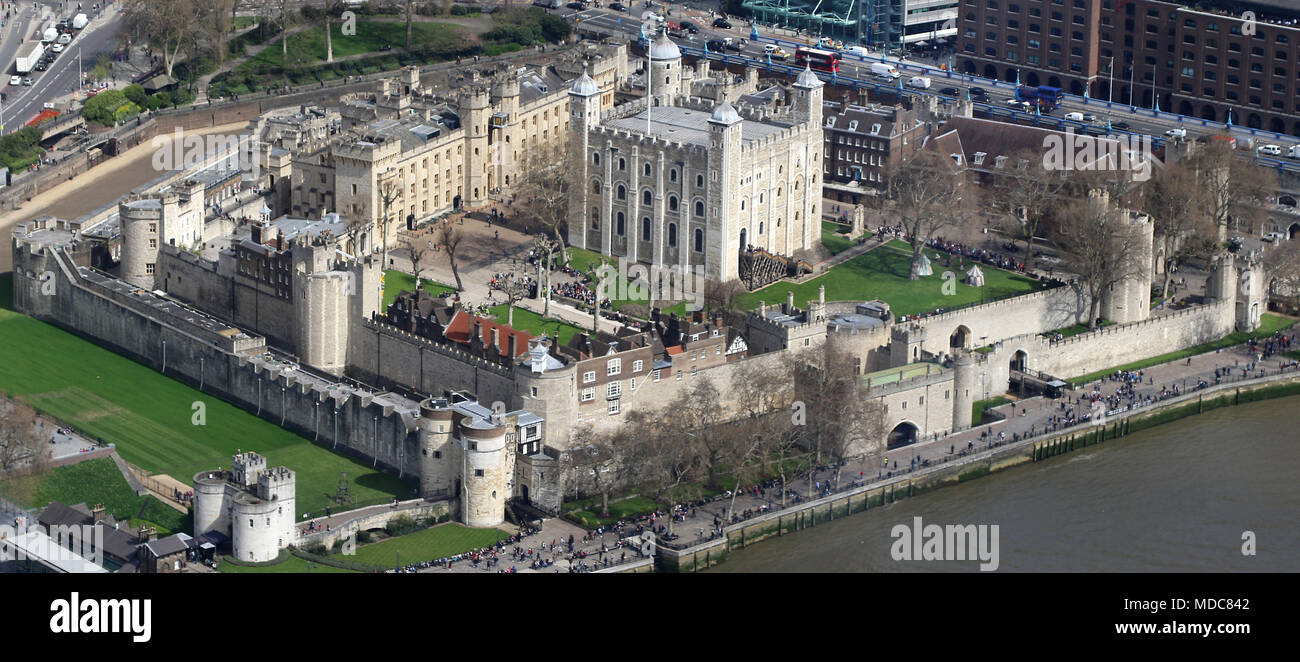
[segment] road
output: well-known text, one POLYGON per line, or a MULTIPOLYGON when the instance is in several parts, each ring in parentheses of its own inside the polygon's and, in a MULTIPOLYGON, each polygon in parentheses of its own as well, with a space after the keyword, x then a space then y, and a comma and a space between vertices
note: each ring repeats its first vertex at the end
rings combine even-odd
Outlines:
MULTIPOLYGON (((21 128, 28 121, 41 112, 45 103, 52 102, 76 89, 79 83, 78 58, 81 62, 80 72, 87 73, 94 67, 97 56, 100 52, 114 49, 121 22, 119 15, 113 7, 95 12, 86 3, 81 11, 91 18, 90 24, 76 35, 46 72, 33 72, 34 86, 28 87, 6 85, 13 70, 14 56, 20 44, 19 40, 5 33, 5 45, 0 50, 0 62, 5 62, 4 91, 6 97, 3 103, 3 132, 8 133, 21 128)), ((31 39, 44 23, 32 19, 33 13, 31 4, 26 4, 22 10, 27 22, 23 34, 31 39)), ((72 9, 50 14, 55 20, 77 14, 74 4, 72 9)), ((47 2, 46 5, 57 7, 59 2, 47 2)))
MULTIPOLYGON (((966 79, 962 74, 944 71, 914 60, 899 60, 895 57, 883 58, 876 51, 866 56, 843 51, 839 74, 834 79, 829 73, 817 72, 823 80, 845 83, 844 78, 855 79, 882 101, 889 102, 900 98, 938 95, 943 103, 966 97, 968 89, 981 88, 987 93, 987 103, 979 103, 976 96, 975 115, 1057 129, 1074 128, 1076 132, 1097 135, 1151 137, 1152 147, 1162 147, 1167 140, 1165 132, 1177 128, 1186 129, 1188 140, 1223 132, 1223 124, 1202 125, 1199 118, 1179 116, 1166 112, 1155 118, 1151 110, 1115 103, 1108 108, 1105 101, 1066 98, 1061 108, 1043 116, 1013 110, 1005 102, 1015 96, 1016 83, 979 78, 966 79), (897 81, 885 81, 871 74, 871 64, 882 60, 895 64, 903 74, 897 81), (927 90, 904 88, 905 82, 917 74, 932 78, 932 87, 927 90), (1093 122, 1077 122, 1063 119, 1068 112, 1091 113, 1098 118, 1093 122), (956 88, 957 95, 938 94, 943 88, 956 88)), ((795 66, 794 51, 798 44, 791 37, 774 35, 765 27, 759 26, 760 40, 751 39, 754 29, 743 21, 731 18, 732 29, 711 28, 713 18, 706 12, 674 6, 669 21, 690 20, 700 28, 699 33, 684 39, 673 38, 679 45, 688 48, 703 49, 708 40, 729 37, 735 40, 747 39, 748 43, 740 50, 728 50, 709 57, 734 61, 744 58, 761 67, 769 63, 763 46, 775 43, 790 54, 788 60, 770 60, 778 72, 782 66, 795 66)), ((640 35, 644 8, 639 4, 626 13, 606 8, 578 10, 563 8, 551 11, 576 22, 577 28, 635 39, 640 35)), ((1266 144, 1276 144, 1286 153, 1289 147, 1300 145, 1300 137, 1288 136, 1279 138, 1270 133, 1253 136, 1250 129, 1234 125, 1231 130, 1242 150, 1266 144)), ((1259 165, 1300 172, 1300 160, 1256 155, 1255 160, 1259 165)))

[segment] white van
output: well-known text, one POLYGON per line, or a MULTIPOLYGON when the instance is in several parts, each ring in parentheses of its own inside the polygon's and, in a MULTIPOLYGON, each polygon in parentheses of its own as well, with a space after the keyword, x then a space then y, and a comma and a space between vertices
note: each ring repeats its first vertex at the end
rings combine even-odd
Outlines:
POLYGON ((852 46, 848 48, 848 52, 854 53, 854 54, 862 56, 869 56, 870 54, 866 48, 862 46, 852 46))
POLYGON ((1286 154, 1287 157, 1293 159, 1300 159, 1300 145, 1296 145, 1289 148, 1286 154))
POLYGON ((932 81, 927 77, 912 77, 907 83, 909 87, 920 89, 930 89, 932 81))
POLYGON ((1073 121, 1084 122, 1084 117, 1083 113, 1079 112, 1072 112, 1065 114, 1064 119, 1073 121))
POLYGON ((872 63, 871 68, 872 74, 883 78, 898 79, 901 75, 897 68, 890 64, 886 63, 872 63))

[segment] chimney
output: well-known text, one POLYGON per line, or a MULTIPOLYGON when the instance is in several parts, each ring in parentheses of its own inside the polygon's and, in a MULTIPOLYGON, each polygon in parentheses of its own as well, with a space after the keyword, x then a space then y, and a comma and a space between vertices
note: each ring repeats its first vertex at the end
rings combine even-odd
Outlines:
POLYGON ((481 342, 482 336, 482 321, 476 317, 474 318, 472 335, 470 339, 471 344, 477 340, 481 342))
POLYGON ((766 318, 766 302, 761 300, 760 303, 760 316, 766 318))
POLYGON ((276 248, 279 252, 284 250, 284 235, 282 230, 278 232, 276 240, 276 248))
POLYGON ((493 326, 490 331, 491 337, 491 346, 494 355, 499 355, 501 348, 499 338, 499 326, 493 326))
POLYGON ((106 510, 105 506, 101 503, 96 503, 92 509, 92 524, 97 523, 103 520, 106 510))
POLYGON ((784 310, 782 311, 786 314, 793 314, 794 308, 794 296, 792 291, 787 291, 787 298, 784 310))
POLYGON ((507 343, 508 341, 508 351, 511 359, 518 355, 517 348, 517 334, 512 332, 508 336, 507 343))
POLYGON ((825 304, 825 289, 824 285, 820 285, 819 288, 818 302, 821 304, 825 304))
POLYGON ((693 311, 692 320, 695 323, 703 323, 705 318, 704 316, 704 312, 701 308, 697 310, 693 311))
POLYGON ((261 223, 259 222, 252 225, 252 241, 257 244, 262 244, 263 238, 263 229, 261 223))

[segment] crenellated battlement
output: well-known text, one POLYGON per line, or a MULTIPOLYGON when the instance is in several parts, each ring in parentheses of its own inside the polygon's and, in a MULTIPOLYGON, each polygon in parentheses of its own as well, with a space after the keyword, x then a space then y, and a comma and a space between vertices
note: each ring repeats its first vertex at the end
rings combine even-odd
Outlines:
POLYGON ((474 354, 451 344, 444 344, 406 331, 391 325, 369 319, 362 319, 360 323, 363 327, 403 341, 424 349, 428 349, 475 367, 485 369, 496 373, 504 377, 511 377, 513 373, 513 363, 509 367, 474 354))

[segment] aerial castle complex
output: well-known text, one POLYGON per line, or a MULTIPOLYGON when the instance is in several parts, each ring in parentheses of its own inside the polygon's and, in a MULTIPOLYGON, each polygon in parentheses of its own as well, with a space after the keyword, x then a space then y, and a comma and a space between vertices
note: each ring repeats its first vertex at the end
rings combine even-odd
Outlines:
MULTIPOLYGON (((684 72, 675 47, 656 42, 649 101, 614 104, 628 67, 625 47, 598 47, 544 71, 513 70, 467 81, 456 103, 446 103, 412 71, 334 109, 302 109, 253 121, 264 145, 261 175, 240 183, 240 197, 227 194, 228 179, 191 171, 126 199, 107 214, 71 221, 42 216, 14 230, 14 303, 21 312, 62 326, 322 444, 417 481, 417 496, 451 501, 458 518, 474 527, 500 524, 514 501, 556 512, 565 496, 571 433, 578 425, 615 426, 632 410, 659 408, 698 379, 712 379, 730 409, 745 368, 830 345, 850 356, 862 378, 864 396, 882 403, 888 437, 861 440, 861 453, 970 427, 972 403, 1003 392, 1018 375, 1068 377, 1193 345, 1258 326, 1262 292, 1254 256, 1228 256, 1216 263, 1205 303, 1168 315, 1150 316, 1150 275, 1132 278, 1105 295, 1101 313, 1118 324, 1055 342, 1041 333, 1087 321, 1090 301, 1080 288, 1049 282, 1032 294, 901 321, 880 301, 807 301, 765 302, 738 327, 702 315, 655 315, 644 328, 577 335, 568 343, 526 333, 425 294, 407 293, 383 308, 380 254, 409 218, 421 219, 483 198, 518 177, 522 151, 567 144, 574 164, 569 237, 573 244, 653 265, 703 266, 710 281, 737 279, 749 254, 796 257, 821 237, 822 83, 808 71, 792 83, 787 107, 738 109, 728 99, 755 80, 684 72), (238 224, 221 207, 237 199, 252 221, 238 224), (381 192, 391 179, 406 195, 385 203, 381 192), (709 104, 685 94, 688 85, 721 101, 709 104), (120 251, 116 277, 104 272, 120 251)), ((226 470, 196 474, 195 532, 227 531, 238 559, 264 561, 295 540, 294 472, 245 452, 226 470)), ((1151 258, 1151 219, 1126 211, 1131 236, 1151 258)))

